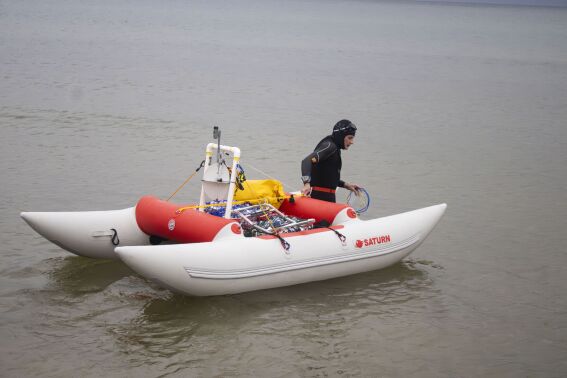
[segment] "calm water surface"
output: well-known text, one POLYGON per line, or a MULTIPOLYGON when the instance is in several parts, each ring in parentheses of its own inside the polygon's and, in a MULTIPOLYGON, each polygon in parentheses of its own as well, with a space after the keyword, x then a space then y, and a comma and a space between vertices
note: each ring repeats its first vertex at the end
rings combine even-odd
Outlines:
MULTIPOLYGON (((450 5, 406 2, 354 1, 138 1, 0 1, 0 281, 0 361, 3 376, 221 376, 562 377, 567 375, 567 193, 567 8, 450 5), (18 216, 21 211, 118 209, 132 206, 144 193, 167 197, 198 165, 214 124, 222 127, 224 142, 242 147, 243 161, 277 177, 293 189, 299 188, 299 162, 340 118, 348 117, 360 127, 355 146, 344 154, 343 178, 366 187, 373 199, 365 218, 384 216, 442 202, 450 204, 445 217, 423 245, 407 259, 389 269, 322 282, 230 296, 199 298, 177 296, 148 282, 119 262, 92 260, 73 256, 35 234, 18 216)), ((177 195, 180 202, 197 199, 196 183, 177 195)), ((248 177, 262 177, 249 169, 248 177)))

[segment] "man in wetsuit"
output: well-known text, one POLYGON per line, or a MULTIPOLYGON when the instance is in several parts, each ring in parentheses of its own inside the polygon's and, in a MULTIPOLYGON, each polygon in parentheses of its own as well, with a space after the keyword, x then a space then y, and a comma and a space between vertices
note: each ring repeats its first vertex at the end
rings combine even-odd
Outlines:
POLYGON ((330 202, 336 202, 336 187, 342 187, 358 194, 359 185, 346 183, 340 179, 340 173, 342 165, 341 154, 341 149, 347 150, 354 142, 356 130, 356 126, 348 120, 341 120, 334 126, 332 134, 321 140, 317 145, 313 153, 309 154, 302 162, 301 167, 304 186, 302 190, 302 194, 307 195, 312 194, 310 197, 330 202))

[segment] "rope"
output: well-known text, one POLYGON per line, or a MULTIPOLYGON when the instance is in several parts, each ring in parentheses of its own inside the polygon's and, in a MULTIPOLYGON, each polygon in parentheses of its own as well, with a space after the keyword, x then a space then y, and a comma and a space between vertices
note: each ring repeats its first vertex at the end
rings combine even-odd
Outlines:
POLYGON ((346 236, 345 236, 341 233, 334 229, 328 226, 324 227, 334 232, 337 236, 343 245, 346 245, 346 236))
MULTIPOLYGON (((225 206, 228 204, 225 202, 221 202, 217 203, 214 203, 202 205, 194 205, 182 207, 177 209, 175 213, 179 214, 186 210, 191 209, 199 209, 211 207, 216 207, 225 206)), ((273 197, 266 197, 258 199, 254 199, 237 201, 233 201, 233 206, 234 204, 255 203, 265 203, 267 199, 272 199, 279 200, 288 199, 294 196, 289 196, 273 197)))
POLYGON ((293 191, 293 187, 287 184, 281 180, 277 179, 276 179, 268 174, 250 164, 247 163, 247 165, 261 174, 273 180, 277 180, 279 181, 286 187, 292 191, 293 191))
POLYGON ((288 253, 290 249, 290 245, 279 233, 275 232, 273 235, 278 238, 282 246, 286 252, 287 253, 288 253))
POLYGON ((265 231, 258 227, 254 225, 253 226, 258 232, 278 238, 282 246, 286 252, 287 253, 289 253, 290 245, 279 233, 275 232, 272 233, 268 232, 265 231))
POLYGON ((167 202, 172 198, 189 182, 204 165, 205 164, 205 160, 203 160, 199 166, 195 171, 195 172, 190 175, 177 189, 174 193, 172 193, 166 201, 167 202))
MULTIPOLYGON (((284 196, 270 197, 266 197, 255 199, 237 201, 232 200, 232 204, 254 203, 258 203, 267 202, 267 200, 280 200, 291 199, 292 202, 295 195, 288 195, 284 196)), ((201 205, 194 205, 182 207, 176 210, 176 214, 180 214, 184 211, 190 209, 202 209, 212 207, 226 206, 228 204, 225 202, 216 203, 201 205)), ((244 184, 248 185, 254 197, 256 197, 255 191, 251 185, 246 181, 244 181, 244 184)), ((244 169, 240 164, 238 165, 244 174, 244 169)), ((203 166, 204 162, 203 160, 201 167, 203 166)), ((271 220, 267 217, 270 222, 271 224, 271 220)), ((300 196, 304 196, 301 193, 300 196)))
POLYGON ((350 191, 347 197, 346 202, 349 206, 353 207, 357 214, 363 213, 367 211, 369 207, 371 202, 369 193, 363 188, 359 188, 359 192, 362 192, 358 195, 355 194, 355 197, 352 197, 353 193, 354 192, 350 191))

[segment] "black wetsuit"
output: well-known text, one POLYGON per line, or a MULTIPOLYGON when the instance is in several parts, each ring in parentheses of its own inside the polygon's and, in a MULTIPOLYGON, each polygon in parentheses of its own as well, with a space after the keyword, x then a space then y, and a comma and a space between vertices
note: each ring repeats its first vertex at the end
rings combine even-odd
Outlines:
POLYGON ((335 191, 337 187, 344 187, 345 182, 340 179, 340 174, 342 165, 341 152, 343 140, 338 142, 331 136, 327 136, 318 143, 313 153, 309 154, 302 162, 301 166, 303 183, 310 182, 312 189, 311 197, 330 202, 336 202, 335 191))

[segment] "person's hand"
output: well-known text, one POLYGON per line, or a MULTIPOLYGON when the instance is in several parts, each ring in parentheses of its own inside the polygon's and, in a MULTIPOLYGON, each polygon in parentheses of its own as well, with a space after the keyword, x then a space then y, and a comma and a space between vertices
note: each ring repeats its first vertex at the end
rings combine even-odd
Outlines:
POLYGON ((302 190, 301 189, 301 194, 304 196, 310 196, 311 192, 311 187, 310 183, 305 183, 302 190))
POLYGON ((345 183, 344 186, 344 188, 353 192, 358 196, 360 194, 359 190, 362 188, 356 184, 345 183))

